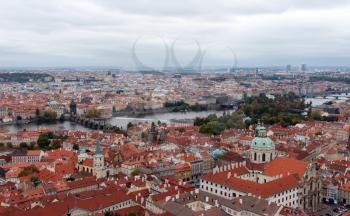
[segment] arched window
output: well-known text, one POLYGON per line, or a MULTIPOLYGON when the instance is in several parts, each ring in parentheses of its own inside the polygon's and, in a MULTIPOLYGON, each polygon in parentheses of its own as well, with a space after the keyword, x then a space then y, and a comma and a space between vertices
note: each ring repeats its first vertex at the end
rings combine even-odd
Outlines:
POLYGON ((274 159, 273 158, 273 154, 271 152, 270 154, 270 160, 274 159))
POLYGON ((265 153, 263 153, 262 156, 262 161, 265 162, 265 153))
POLYGON ((254 159, 256 162, 257 158, 257 155, 255 151, 254 155, 254 159))

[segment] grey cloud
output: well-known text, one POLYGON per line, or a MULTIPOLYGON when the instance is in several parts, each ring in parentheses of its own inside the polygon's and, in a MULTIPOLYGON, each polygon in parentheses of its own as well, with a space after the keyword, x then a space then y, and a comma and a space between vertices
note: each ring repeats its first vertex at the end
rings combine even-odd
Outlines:
POLYGON ((25 0, 1 1, 0 14, 0 66, 44 66, 111 65, 132 67, 131 52, 133 42, 141 36, 148 36, 150 40, 141 40, 137 51, 147 64, 154 66, 161 66, 164 55, 161 37, 170 45, 176 38, 183 42, 190 41, 189 45, 179 43, 176 47, 176 54, 183 63, 188 62, 196 51, 193 41, 198 39, 202 48, 209 50, 204 65, 232 65, 232 59, 225 47, 230 46, 238 56, 240 63, 246 65, 277 65, 309 60, 313 64, 348 64, 350 49, 349 38, 350 6, 347 0, 247 0, 243 1, 235 0, 193 0, 189 1, 157 0, 110 1, 106 0, 25 0), (221 45, 211 46, 216 43, 221 45))

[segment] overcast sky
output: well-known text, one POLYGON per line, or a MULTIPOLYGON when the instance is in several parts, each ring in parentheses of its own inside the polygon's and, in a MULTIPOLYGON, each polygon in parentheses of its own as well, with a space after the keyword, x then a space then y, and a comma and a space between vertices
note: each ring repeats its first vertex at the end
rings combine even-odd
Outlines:
POLYGON ((0 0, 0 67, 16 66, 111 66, 134 67, 132 55, 134 45, 135 54, 142 63, 151 67, 163 66, 166 56, 166 46, 173 51, 180 65, 187 65, 197 53, 199 48, 205 52, 202 62, 204 66, 232 65, 234 61, 232 51, 236 54, 239 66, 263 66, 307 63, 309 65, 350 65, 350 1, 346 0, 94 0, 0 0))

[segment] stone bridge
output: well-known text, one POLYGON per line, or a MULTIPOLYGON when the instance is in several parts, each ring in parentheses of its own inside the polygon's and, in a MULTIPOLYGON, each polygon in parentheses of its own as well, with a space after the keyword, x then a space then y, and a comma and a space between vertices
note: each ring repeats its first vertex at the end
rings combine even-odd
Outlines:
POLYGON ((75 115, 71 115, 70 117, 70 121, 75 122, 88 128, 95 129, 95 130, 112 131, 120 130, 120 128, 116 126, 114 126, 106 122, 106 119, 102 118, 88 118, 81 116, 75 115))

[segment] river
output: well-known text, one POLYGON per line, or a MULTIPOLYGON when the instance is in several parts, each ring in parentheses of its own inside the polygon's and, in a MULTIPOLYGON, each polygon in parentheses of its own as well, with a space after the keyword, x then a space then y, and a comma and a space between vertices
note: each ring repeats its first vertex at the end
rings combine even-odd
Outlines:
MULTIPOLYGON (((108 120, 108 123, 126 129, 128 122, 155 122, 159 121, 169 123, 173 120, 193 119, 197 117, 204 117, 210 114, 222 115, 223 111, 203 111, 201 112, 189 112, 163 113, 157 114, 147 115, 140 117, 134 117, 126 116, 114 117, 108 120)), ((12 132, 24 130, 35 130, 39 128, 52 128, 58 130, 66 129, 67 130, 73 130, 88 131, 92 129, 90 129, 78 124, 67 121, 63 122, 58 122, 54 124, 44 124, 36 125, 38 124, 15 125, 5 125, 0 127, 12 132)), ((321 97, 309 98, 305 98, 306 103, 309 103, 311 101, 313 106, 318 106, 329 101, 342 102, 347 101, 350 97, 349 95, 343 94, 338 95, 331 95, 325 98, 321 97)))
POLYGON ((305 102, 308 103, 311 101, 313 107, 318 106, 330 101, 339 102, 344 102, 350 99, 350 95, 343 94, 339 94, 337 95, 330 95, 326 97, 321 97, 309 98, 305 98, 305 102))
MULTIPOLYGON (((132 117, 126 116, 114 117, 108 120, 108 123, 119 127, 126 128, 128 123, 131 122, 135 123, 136 122, 155 122, 159 121, 169 123, 173 120, 184 120, 193 119, 197 117, 204 117, 210 114, 216 114, 219 116, 223 114, 223 111, 203 111, 201 112, 187 112, 165 113, 147 115, 140 117, 132 117)), ((25 130, 35 130, 41 128, 52 128, 58 130, 62 130, 64 129, 69 130, 73 130, 88 131, 92 129, 90 129, 78 124, 68 121, 58 122, 54 124, 40 124, 40 125, 32 123, 33 124, 19 125, 4 125, 0 127, 9 131, 13 132, 25 130)))

